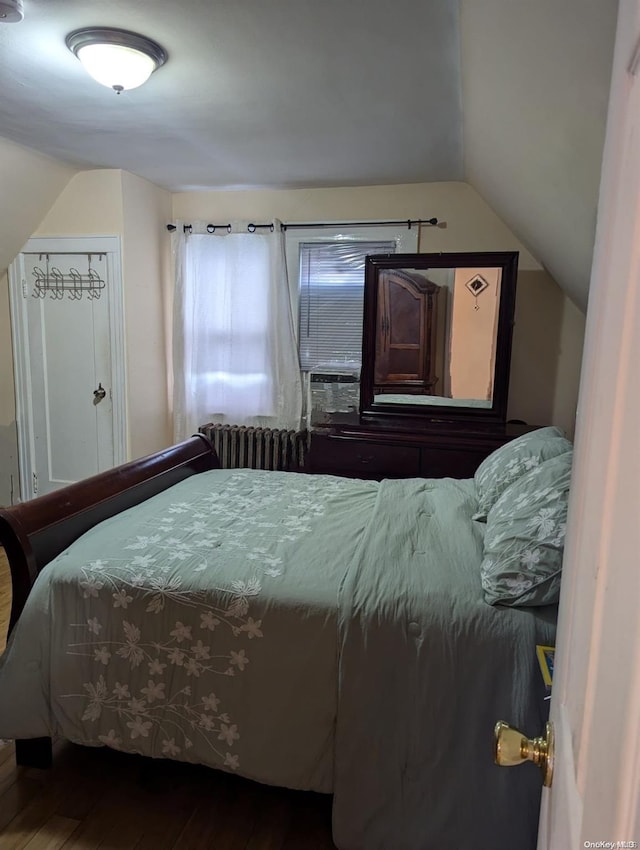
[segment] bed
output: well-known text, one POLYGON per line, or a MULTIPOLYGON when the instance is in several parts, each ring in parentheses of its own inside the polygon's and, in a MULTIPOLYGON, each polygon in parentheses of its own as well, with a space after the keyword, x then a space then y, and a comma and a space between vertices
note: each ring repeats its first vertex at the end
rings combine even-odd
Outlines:
POLYGON ((534 850, 541 781, 532 765, 512 772, 493 765, 493 725, 502 718, 533 735, 542 730, 548 707, 534 647, 554 644, 555 605, 487 605, 483 564, 487 528, 478 516, 477 481, 449 479, 362 480, 299 473, 220 469, 212 447, 201 434, 177 446, 0 513, 0 540, 9 558, 13 589, 10 639, 0 663, 0 738, 15 738, 18 762, 43 764, 50 758, 50 737, 208 765, 269 784, 333 793, 333 838, 339 850, 429 850, 442 847, 534 850))

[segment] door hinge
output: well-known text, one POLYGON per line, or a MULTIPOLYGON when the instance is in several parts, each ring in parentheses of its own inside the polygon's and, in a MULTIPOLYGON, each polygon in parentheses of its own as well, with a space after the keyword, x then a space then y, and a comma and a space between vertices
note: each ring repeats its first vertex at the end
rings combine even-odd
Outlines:
POLYGON ((23 298, 27 299, 27 284, 26 279, 22 279, 22 292, 23 298))
POLYGON ((33 472, 33 491, 34 495, 37 495, 38 491, 38 477, 36 472, 33 472))

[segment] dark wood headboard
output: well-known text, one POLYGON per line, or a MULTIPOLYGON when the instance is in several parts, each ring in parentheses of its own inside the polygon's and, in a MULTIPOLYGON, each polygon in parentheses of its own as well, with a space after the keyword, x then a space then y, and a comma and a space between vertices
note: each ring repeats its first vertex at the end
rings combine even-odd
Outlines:
POLYGON ((145 457, 130 462, 19 505, 0 510, 0 544, 5 548, 11 572, 12 588, 12 603, 9 630, 13 628, 23 608, 31 588, 38 574, 53 558, 94 525, 149 498, 194 474, 219 467, 218 459, 211 443, 204 435, 199 434, 183 442, 145 457))

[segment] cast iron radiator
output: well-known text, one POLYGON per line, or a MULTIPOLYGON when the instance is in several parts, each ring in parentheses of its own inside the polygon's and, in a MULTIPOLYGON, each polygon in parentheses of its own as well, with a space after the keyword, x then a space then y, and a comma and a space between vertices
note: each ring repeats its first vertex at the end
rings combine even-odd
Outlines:
POLYGON ((293 430, 261 428, 231 425, 222 425, 209 423, 199 428, 200 432, 210 439, 218 456, 222 468, 248 468, 270 470, 292 471, 303 467, 308 443, 308 432, 304 430, 297 431, 293 430))

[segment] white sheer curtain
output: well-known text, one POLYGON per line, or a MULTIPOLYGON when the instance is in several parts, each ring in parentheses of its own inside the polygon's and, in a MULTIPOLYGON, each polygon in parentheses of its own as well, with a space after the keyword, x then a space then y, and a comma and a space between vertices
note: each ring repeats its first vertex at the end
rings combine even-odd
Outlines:
POLYGON ((281 428, 296 428, 300 426, 302 400, 300 369, 288 286, 283 233, 280 222, 275 221, 272 231, 248 232, 246 223, 236 223, 230 232, 208 234, 205 225, 193 224, 191 233, 184 234, 180 221, 173 236, 175 283, 173 345, 174 390, 173 395, 174 438, 179 441, 196 432, 200 425, 210 422, 281 428))

